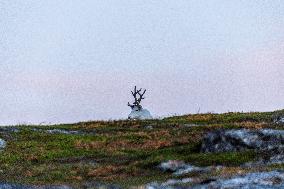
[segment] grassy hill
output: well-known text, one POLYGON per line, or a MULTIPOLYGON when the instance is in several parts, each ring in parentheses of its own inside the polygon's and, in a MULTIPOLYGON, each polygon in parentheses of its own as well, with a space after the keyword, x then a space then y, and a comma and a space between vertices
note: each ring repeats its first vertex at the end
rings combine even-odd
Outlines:
MULTIPOLYGON (((273 128, 282 129, 281 125, 273 124, 273 117, 282 111, 275 112, 253 113, 199 114, 171 117, 160 120, 134 121, 123 120, 117 121, 99 121, 47 126, 33 126, 23 125, 6 128, 0 128, 0 137, 7 142, 7 146, 0 154, 0 181, 6 181, 16 183, 41 184, 67 184, 77 187, 88 181, 99 181, 109 183, 116 183, 125 187, 140 185, 156 180, 165 180, 174 176, 170 173, 160 171, 157 167, 162 161, 171 160, 182 160, 193 165, 201 166, 224 165, 224 169, 210 173, 200 173, 200 175, 190 175, 202 178, 208 178, 213 175, 217 176, 232 175, 239 171, 249 172, 257 168, 243 168, 238 166, 244 163, 255 160, 260 154, 254 151, 215 153, 200 153, 200 147, 203 136, 210 131, 217 129, 246 128, 254 129, 263 128, 273 128), (72 131, 72 134, 55 132, 59 130, 72 131)), ((263 170, 282 169, 284 165, 271 165, 258 168, 263 170)))

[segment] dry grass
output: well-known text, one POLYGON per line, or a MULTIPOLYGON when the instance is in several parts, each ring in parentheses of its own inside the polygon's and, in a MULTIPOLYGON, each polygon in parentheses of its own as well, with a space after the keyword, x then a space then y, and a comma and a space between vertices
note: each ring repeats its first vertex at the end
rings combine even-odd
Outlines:
POLYGON ((87 177, 95 179, 102 179, 106 181, 114 181, 118 179, 122 179, 127 177, 126 168, 125 166, 105 165, 107 166, 102 166, 89 171, 87 174, 87 177))
POLYGON ((214 120, 214 115, 212 114, 193 114, 195 115, 190 115, 186 116, 186 120, 192 122, 197 122, 195 121, 202 122, 208 122, 212 120, 213 118, 214 120))
POLYGON ((244 121, 246 122, 236 123, 234 124, 243 128, 250 129, 259 129, 266 128, 270 125, 267 123, 263 122, 257 123, 249 121, 244 121))
POLYGON ((110 152, 126 150, 134 150, 138 149, 145 150, 151 150, 171 146, 173 142, 165 140, 164 141, 158 140, 148 140, 141 143, 137 143, 125 140, 115 141, 108 143, 100 141, 85 142, 81 140, 77 140, 75 143, 75 148, 82 149, 90 150, 95 149, 101 149, 103 148, 110 152))

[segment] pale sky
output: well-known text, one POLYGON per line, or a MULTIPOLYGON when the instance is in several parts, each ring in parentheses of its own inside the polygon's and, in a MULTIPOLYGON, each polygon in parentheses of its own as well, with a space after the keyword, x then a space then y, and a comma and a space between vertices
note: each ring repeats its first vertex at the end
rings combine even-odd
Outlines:
POLYGON ((128 101, 132 102, 131 90, 135 85, 147 89, 146 98, 142 103, 155 117, 172 115, 203 112, 254 111, 269 111, 284 108, 284 0, 194 0, 150 0, 146 1, 138 0, 19 0, 0 0, 0 125, 31 123, 60 123, 93 120, 126 118, 131 109, 126 105, 128 101))

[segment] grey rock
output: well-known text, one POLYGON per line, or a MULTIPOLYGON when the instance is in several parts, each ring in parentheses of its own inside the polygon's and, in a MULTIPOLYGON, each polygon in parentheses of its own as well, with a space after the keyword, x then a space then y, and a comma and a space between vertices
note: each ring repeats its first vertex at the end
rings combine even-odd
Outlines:
POLYGON ((146 129, 152 130, 153 128, 153 126, 152 125, 149 125, 145 126, 145 130, 146 129))
POLYGON ((247 173, 249 174, 235 176, 227 179, 212 179, 197 185, 191 185, 193 180, 191 178, 175 179, 171 179, 163 183, 153 182, 146 185, 144 189, 280 189, 284 188, 284 175, 283 171, 271 171, 269 172, 263 172, 247 173))
POLYGON ((52 129, 50 130, 46 130, 47 133, 56 134, 79 134, 79 131, 72 131, 66 130, 56 129, 52 129))
POLYGON ((17 128, 12 126, 4 126, 6 127, 2 126, 4 127, 0 127, 0 133, 3 138, 5 138, 5 140, 13 140, 15 139, 13 135, 13 133, 21 132, 19 131, 21 130, 17 128))
POLYGON ((4 183, 0 183, 0 189, 34 189, 35 187, 25 185, 13 184, 4 183))
POLYGON ((275 120, 275 123, 278 124, 284 124, 284 117, 280 117, 279 119, 275 120))
POLYGON ((191 178, 184 178, 182 179, 170 179, 165 182, 161 183, 155 182, 150 183, 145 186, 145 189, 182 189, 189 188, 185 186, 181 186, 185 184, 189 184, 193 181, 192 180, 191 178))
POLYGON ((98 189, 123 189, 120 186, 112 184, 106 184, 98 182, 88 182, 84 184, 83 187, 85 189, 95 189, 93 188, 98 189))
POLYGON ((258 130, 238 129, 231 130, 219 130, 208 133, 204 138, 202 143, 201 152, 219 152, 240 151, 249 149, 266 150, 276 150, 284 147, 284 130, 262 129, 258 130))
POLYGON ((94 132, 90 133, 88 133, 80 131, 72 130, 56 129, 46 129, 34 128, 32 129, 33 131, 44 132, 52 134, 62 134, 77 135, 93 134, 94 134, 94 132))
POLYGON ((2 139, 0 139, 0 150, 3 150, 6 146, 6 141, 2 139))
POLYGON ((166 162, 162 162, 158 167, 163 171, 169 171, 174 172, 185 167, 185 163, 183 161, 175 160, 170 160, 166 162))
POLYGON ((20 132, 20 129, 15 127, 9 126, 7 127, 2 127, 0 128, 0 132, 13 132, 11 133, 15 132, 14 133, 20 132))
POLYGON ((39 186, 25 185, 9 183, 0 183, 0 189, 72 189, 72 188, 66 185, 55 185, 39 186))
POLYGON ((284 117, 283 117, 279 119, 279 121, 280 123, 284 123, 284 117))
POLYGON ((249 173, 245 175, 240 176, 236 176, 228 179, 219 179, 208 184, 202 185, 198 185, 194 187, 191 188, 196 189, 258 189, 277 189, 284 188, 284 173, 279 171, 272 171, 270 172, 263 172, 249 173))
POLYGON ((158 167, 163 171, 168 171, 173 172, 174 175, 182 175, 187 174, 193 172, 205 172, 210 170, 212 168, 206 167, 204 168, 195 166, 188 164, 187 164, 182 161, 174 160, 170 160, 166 162, 162 162, 158 167))
MULTIPOLYGON (((30 185, 26 185, 10 183, 0 183, 0 189, 73 189, 73 187, 66 185, 44 185, 40 186, 30 185)), ((122 188, 116 185, 110 185, 97 182, 88 182, 90 183, 85 183, 82 187, 85 189, 95 189, 93 188, 100 189, 122 189, 122 188)))
POLYGON ((190 124, 186 124, 180 125, 184 127, 189 127, 190 128, 191 127, 204 126, 200 124, 188 123, 190 124))

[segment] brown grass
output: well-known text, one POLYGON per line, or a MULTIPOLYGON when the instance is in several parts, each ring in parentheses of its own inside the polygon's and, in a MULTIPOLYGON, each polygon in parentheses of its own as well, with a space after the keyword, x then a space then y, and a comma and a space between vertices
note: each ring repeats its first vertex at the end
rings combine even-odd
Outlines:
POLYGON ((87 172, 87 177, 90 177, 95 179, 99 178, 104 180, 107 181, 114 181, 118 179, 127 178, 126 172, 125 170, 126 168, 122 166, 106 165, 107 166, 102 166, 92 170, 89 170, 88 174, 87 172))
POLYGON ((258 123, 249 121, 245 121, 245 122, 236 123, 234 124, 243 127, 241 128, 254 129, 260 129, 268 127, 268 124, 264 122, 262 122, 258 123))
POLYGON ((213 119, 214 117, 214 115, 212 114, 197 114, 193 115, 189 115, 185 118, 189 121, 196 121, 207 122, 213 119))
POLYGON ((103 148, 110 152, 124 150, 126 149, 131 150, 140 149, 147 150, 158 149, 164 147, 170 146, 172 145, 172 141, 162 140, 148 140, 142 143, 137 143, 125 140, 115 141, 108 143, 100 141, 84 142, 81 140, 77 140, 75 143, 75 148, 82 149, 92 150, 93 149, 99 149, 103 148))

